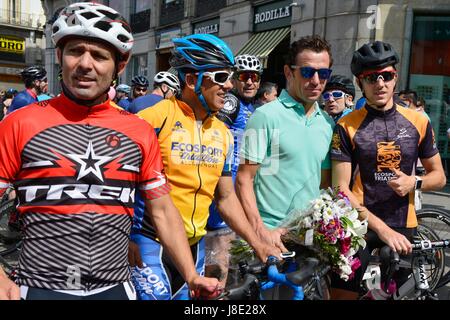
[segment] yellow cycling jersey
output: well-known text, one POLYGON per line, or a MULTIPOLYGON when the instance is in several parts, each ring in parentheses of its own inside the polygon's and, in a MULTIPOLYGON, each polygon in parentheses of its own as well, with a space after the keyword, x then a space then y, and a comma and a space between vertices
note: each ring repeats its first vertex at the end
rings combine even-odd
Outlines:
POLYGON ((170 195, 175 205, 179 210, 184 222, 186 232, 191 245, 200 240, 206 233, 205 229, 209 213, 209 207, 213 199, 216 186, 221 176, 231 176, 231 168, 233 152, 233 137, 222 121, 213 116, 208 117, 203 121, 197 121, 192 108, 182 101, 173 98, 164 100, 149 108, 140 111, 138 115, 152 125, 156 132, 160 146, 165 171, 171 187, 170 195))

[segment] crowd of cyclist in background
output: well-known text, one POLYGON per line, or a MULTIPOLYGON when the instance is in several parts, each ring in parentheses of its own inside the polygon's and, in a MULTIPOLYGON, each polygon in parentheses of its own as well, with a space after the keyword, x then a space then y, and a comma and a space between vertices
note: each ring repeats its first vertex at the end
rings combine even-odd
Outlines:
MULTIPOLYGON (((146 76, 138 75, 133 77, 130 84, 122 83, 112 86, 109 95, 110 99, 126 110, 132 113, 138 113, 139 111, 155 104, 163 99, 168 99, 180 93, 180 85, 177 77, 173 72, 161 71, 154 76, 152 89, 149 89, 150 83, 146 76)), ((10 112, 34 102, 52 98, 56 95, 48 92, 48 83, 46 70, 41 65, 24 68, 20 74, 25 86, 24 90, 19 92, 16 88, 0 89, 0 119, 4 118, 10 112)), ((322 95, 321 107, 337 122, 340 118, 354 110, 358 110, 364 106, 365 99, 363 96, 355 102, 356 92, 352 80, 345 76, 333 75, 328 82, 327 86, 322 95)), ((415 110, 422 113, 430 120, 429 116, 425 111, 426 103, 423 97, 419 97, 416 91, 409 89, 405 89, 395 93, 394 100, 401 106, 415 110)), ((261 82, 257 80, 258 87, 256 94, 251 97, 252 105, 257 108, 277 98, 281 88, 275 82, 261 82)))

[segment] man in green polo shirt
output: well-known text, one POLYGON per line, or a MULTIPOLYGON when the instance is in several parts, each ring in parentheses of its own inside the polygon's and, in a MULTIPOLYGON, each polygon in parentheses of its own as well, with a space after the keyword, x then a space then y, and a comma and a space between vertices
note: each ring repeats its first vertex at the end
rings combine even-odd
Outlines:
POLYGON ((241 150, 241 162, 236 181, 237 192, 249 220, 261 239, 284 250, 280 237, 286 231, 278 226, 292 209, 304 209, 310 201, 319 196, 319 189, 330 186, 330 163, 329 154, 334 122, 319 106, 317 102, 331 74, 332 57, 329 44, 318 36, 307 36, 291 44, 284 70, 287 82, 287 89, 282 91, 279 98, 257 109, 247 123, 241 150))

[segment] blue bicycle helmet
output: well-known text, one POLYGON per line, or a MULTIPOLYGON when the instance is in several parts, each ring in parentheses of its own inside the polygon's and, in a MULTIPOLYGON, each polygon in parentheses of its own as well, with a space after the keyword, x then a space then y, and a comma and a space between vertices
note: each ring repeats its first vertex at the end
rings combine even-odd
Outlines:
POLYGON ((233 68, 235 63, 234 56, 231 50, 225 42, 214 35, 206 34, 195 34, 180 38, 173 38, 174 47, 170 61, 170 65, 178 71, 180 81, 184 81, 184 76, 187 71, 192 70, 198 72, 198 79, 195 87, 195 91, 202 105, 210 115, 210 109, 201 93, 201 87, 203 76, 203 72, 210 69, 219 68, 233 68))

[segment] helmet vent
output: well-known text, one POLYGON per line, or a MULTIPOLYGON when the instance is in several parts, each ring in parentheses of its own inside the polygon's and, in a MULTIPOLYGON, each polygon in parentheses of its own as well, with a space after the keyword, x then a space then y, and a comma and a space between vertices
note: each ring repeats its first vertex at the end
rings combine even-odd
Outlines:
POLYGON ((103 21, 99 21, 93 26, 95 27, 102 30, 106 32, 110 31, 108 30, 112 27, 109 22, 103 21))
POLYGON ((92 19, 93 18, 98 18, 99 16, 94 13, 90 12, 84 12, 80 14, 82 16, 88 20, 92 19))
POLYGON ((122 42, 127 42, 131 40, 126 36, 122 34, 119 34, 117 37, 118 40, 122 42))
POLYGON ((121 16, 117 14, 115 14, 113 13, 108 11, 99 9, 100 10, 96 10, 99 12, 103 14, 107 17, 112 20, 116 20, 116 19, 121 16))

